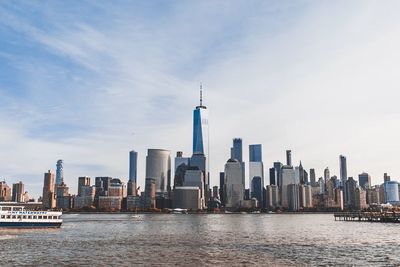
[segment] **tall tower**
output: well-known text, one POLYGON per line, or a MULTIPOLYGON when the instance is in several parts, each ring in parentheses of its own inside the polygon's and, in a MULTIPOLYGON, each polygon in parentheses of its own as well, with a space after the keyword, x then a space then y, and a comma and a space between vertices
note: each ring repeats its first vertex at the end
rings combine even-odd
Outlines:
POLYGON ((51 209, 55 207, 55 194, 54 177, 54 173, 49 170, 48 172, 44 174, 44 181, 42 198, 42 202, 43 208, 47 209, 51 209))
POLYGON ((292 166, 292 163, 291 150, 286 150, 286 160, 287 164, 285 165, 289 166, 292 166))
POLYGON ((341 155, 340 154, 339 160, 340 158, 340 176, 341 184, 343 192, 343 200, 345 205, 349 200, 349 192, 348 190, 346 181, 348 180, 347 171, 347 161, 345 156, 341 155))
POLYGON ((206 196, 208 191, 210 182, 209 179, 209 131, 208 112, 207 107, 203 105, 202 84, 200 84, 200 105, 196 107, 193 113, 193 154, 203 154, 206 160, 205 179, 205 188, 207 188, 206 196))
POLYGON ((56 168, 56 175, 55 186, 59 185, 63 183, 64 183, 64 179, 63 164, 63 160, 61 159, 57 161, 56 168))

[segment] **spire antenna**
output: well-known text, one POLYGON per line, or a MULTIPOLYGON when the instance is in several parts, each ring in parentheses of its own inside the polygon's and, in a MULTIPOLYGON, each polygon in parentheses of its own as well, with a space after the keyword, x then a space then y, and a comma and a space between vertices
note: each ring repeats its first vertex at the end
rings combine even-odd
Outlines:
POLYGON ((200 81, 200 106, 204 106, 202 104, 203 100, 202 95, 202 84, 200 81))

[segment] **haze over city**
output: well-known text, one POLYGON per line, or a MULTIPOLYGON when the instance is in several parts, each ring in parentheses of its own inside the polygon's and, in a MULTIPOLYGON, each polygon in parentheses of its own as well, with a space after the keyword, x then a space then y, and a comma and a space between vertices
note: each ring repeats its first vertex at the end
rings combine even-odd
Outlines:
POLYGON ((400 146, 397 135, 399 131, 397 101, 400 96, 398 71, 400 36, 400 21, 397 10, 399 2, 347 1, 234 1, 168 2, 162 1, 121 3, 117 7, 110 2, 79 2, 79 6, 66 2, 0 2, 0 178, 12 183, 23 180, 29 193, 36 197, 41 194, 44 172, 55 167, 57 159, 64 159, 65 181, 75 193, 77 177, 87 175, 92 177, 108 175, 128 179, 128 152, 133 149, 138 152, 138 182, 144 190, 145 158, 148 148, 164 148, 190 156, 192 148, 192 111, 199 101, 199 83, 203 82, 204 102, 209 109, 210 135, 210 162, 211 184, 217 185, 219 172, 223 170, 234 137, 242 137, 244 145, 244 160, 248 162, 248 144, 263 144, 263 161, 267 170, 275 160, 285 161, 285 149, 292 149, 294 164, 301 160, 304 168, 315 168, 317 177, 323 176, 323 169, 328 166, 332 174, 339 175, 339 154, 347 155, 348 176, 356 176, 366 170, 372 177, 372 184, 381 183, 385 171, 397 181, 400 173, 397 167, 400 146))

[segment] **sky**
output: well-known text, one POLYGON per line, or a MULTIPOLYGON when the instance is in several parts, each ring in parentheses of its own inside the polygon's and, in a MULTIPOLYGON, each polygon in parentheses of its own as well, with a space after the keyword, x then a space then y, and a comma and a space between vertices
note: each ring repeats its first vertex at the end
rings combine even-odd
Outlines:
POLYGON ((211 183, 217 186, 219 174, 229 156, 233 138, 242 137, 244 144, 244 159, 248 162, 248 144, 262 144, 266 184, 268 184, 268 169, 274 161, 285 161, 285 149, 291 149, 294 165, 301 161, 305 169, 315 168, 318 179, 326 166, 339 177, 339 154, 347 156, 348 175, 355 177, 365 171, 371 175, 373 184, 382 183, 384 171, 397 181, 400 174, 399 164, 400 96, 400 32, 399 1, 258 1, 254 0, 212 1, 8 1, 0 1, 0 178, 11 184, 22 180, 31 196, 40 197, 43 184, 43 173, 54 168, 58 159, 64 159, 65 182, 75 194, 78 176, 99 176, 128 177, 128 156, 131 149, 138 151, 138 182, 143 188, 145 176, 145 156, 149 148, 171 149, 172 159, 178 150, 190 157, 192 145, 192 111, 199 101, 199 83, 203 84, 204 104, 209 108, 210 132, 210 161, 211 183))

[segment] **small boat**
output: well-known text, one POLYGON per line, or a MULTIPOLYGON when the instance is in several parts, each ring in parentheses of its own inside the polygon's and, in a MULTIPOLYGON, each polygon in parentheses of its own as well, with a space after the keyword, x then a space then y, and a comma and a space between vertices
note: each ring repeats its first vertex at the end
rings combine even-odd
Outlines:
POLYGON ((9 228, 59 228, 62 223, 62 212, 60 211, 25 210, 24 206, 0 206, 0 228, 6 227, 9 228))

